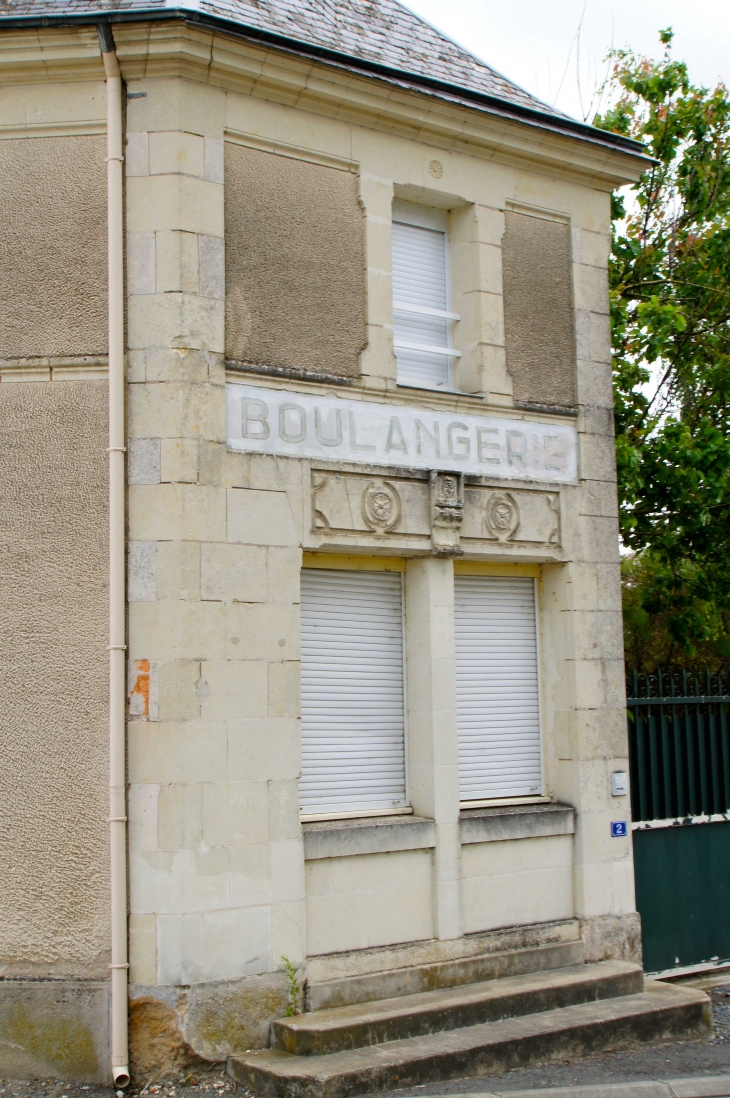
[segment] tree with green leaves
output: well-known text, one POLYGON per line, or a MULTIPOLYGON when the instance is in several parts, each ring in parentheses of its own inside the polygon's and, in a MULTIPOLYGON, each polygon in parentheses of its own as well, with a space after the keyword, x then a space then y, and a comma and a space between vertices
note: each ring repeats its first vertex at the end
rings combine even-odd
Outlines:
POLYGON ((730 100, 723 84, 711 91, 691 84, 686 66, 671 56, 672 30, 659 33, 666 52, 657 63, 625 50, 613 51, 612 106, 594 124, 642 141, 653 161, 627 200, 614 197, 613 244, 610 271, 617 459, 622 540, 635 555, 624 564, 629 649, 636 642, 654 659, 675 662, 713 652, 719 661, 730 657, 730 100))

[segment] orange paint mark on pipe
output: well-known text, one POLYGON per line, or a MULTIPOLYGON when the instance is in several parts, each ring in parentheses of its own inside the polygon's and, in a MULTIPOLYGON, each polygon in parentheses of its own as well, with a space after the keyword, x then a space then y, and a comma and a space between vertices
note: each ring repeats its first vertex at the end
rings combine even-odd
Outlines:
POLYGON ((150 679, 150 661, 145 659, 135 661, 134 666, 136 674, 133 685, 129 694, 129 707, 130 715, 148 717, 149 713, 150 679))

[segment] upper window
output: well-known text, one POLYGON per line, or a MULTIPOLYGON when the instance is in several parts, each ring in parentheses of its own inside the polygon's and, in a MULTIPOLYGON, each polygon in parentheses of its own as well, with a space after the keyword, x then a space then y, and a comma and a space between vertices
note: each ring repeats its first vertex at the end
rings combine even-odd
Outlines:
POLYGON ((452 348, 452 323, 460 317, 451 312, 448 248, 448 214, 443 211, 406 202, 395 201, 393 207, 393 287, 394 347, 397 360, 399 384, 432 389, 454 389, 453 361, 460 354, 452 348))

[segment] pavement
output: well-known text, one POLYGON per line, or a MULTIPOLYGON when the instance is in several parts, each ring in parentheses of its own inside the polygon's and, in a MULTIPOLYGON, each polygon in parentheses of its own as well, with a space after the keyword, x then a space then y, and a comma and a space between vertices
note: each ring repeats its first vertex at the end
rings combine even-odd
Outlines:
POLYGON ((517 1091, 511 1090, 499 1092, 481 1092, 473 1098, 545 1098, 728 1098, 730 1094, 730 1075, 709 1077, 700 1077, 649 1082, 621 1083, 616 1084, 534 1089, 517 1091))

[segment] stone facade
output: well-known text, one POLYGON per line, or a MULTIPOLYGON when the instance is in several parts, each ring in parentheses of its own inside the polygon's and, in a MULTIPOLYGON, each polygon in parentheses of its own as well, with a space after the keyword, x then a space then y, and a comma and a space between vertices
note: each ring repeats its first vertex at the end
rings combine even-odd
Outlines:
MULTIPOLYGON (((610 230, 610 189, 641 171, 639 160, 562 135, 545 145, 518 121, 507 122, 405 90, 386 98, 377 82, 175 21, 114 28, 126 88, 129 771, 129 928, 133 1063, 139 1078, 266 1044, 268 1020, 282 1013, 288 997, 284 958, 312 979, 472 954, 483 942, 548 941, 582 933, 594 958, 637 955, 631 840, 610 838, 610 820, 629 817, 628 799, 610 797, 610 771, 627 768, 606 265, 610 230), (311 566, 396 569, 405 575, 409 791, 414 816, 433 823, 370 845, 350 827, 317 856, 299 814, 300 571, 311 566), (537 580, 545 793, 575 808, 575 823, 464 842, 459 806, 454 637, 454 572, 532 576, 537 580), (487 414, 577 428, 578 476, 567 481, 440 472, 401 464, 398 468, 248 452, 227 446, 226 387, 245 383, 276 391, 465 416, 487 414), (229 173, 243 154, 287 161, 271 175, 283 189, 330 177, 347 237, 335 258, 348 284, 322 353, 296 354, 297 341, 272 337, 297 319, 277 312, 277 268, 268 269, 255 240, 256 286, 237 276, 246 264, 245 218, 236 216, 240 179, 227 191, 229 173), (449 211, 459 393, 398 389, 392 339, 391 210, 394 196, 449 211), (513 378, 505 319, 518 307, 501 272, 505 220, 535 221, 545 263, 556 227, 556 264, 568 269, 574 328, 560 334, 565 350, 543 387, 532 360, 513 378)), ((90 29, 48 31, 66 67, 55 83, 37 61, 6 51, 6 67, 15 82, 3 104, 0 138, 22 129, 21 102, 32 95, 36 122, 72 135, 98 124, 103 86, 90 29)), ((38 956, 52 957, 57 931, 49 917, 36 934, 38 956)), ((83 850, 99 880, 106 874, 106 852, 89 836, 83 850)), ((20 353, 2 360, 3 386, 28 368, 20 353)), ((7 975, 29 975, 31 960, 11 970, 11 944, 0 960, 7 975)), ((80 348, 68 370, 101 370, 80 348)), ((53 390, 52 346, 41 376, 53 390)), ((327 248, 325 232, 310 234, 311 247, 327 248)), ((0 980, 0 1001, 20 989, 0 980)))

